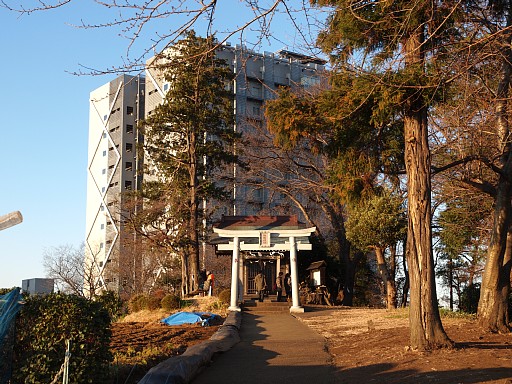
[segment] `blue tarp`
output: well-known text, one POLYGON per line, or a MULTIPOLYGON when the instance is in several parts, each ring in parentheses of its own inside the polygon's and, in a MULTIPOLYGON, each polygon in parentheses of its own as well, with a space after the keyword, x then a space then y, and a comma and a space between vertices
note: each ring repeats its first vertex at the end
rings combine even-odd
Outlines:
POLYGON ((22 296, 19 288, 16 288, 6 295, 0 295, 0 384, 10 383, 12 358, 14 339, 14 326, 16 315, 20 309, 22 304, 22 296))
POLYGON ((212 320, 219 316, 218 315, 206 312, 178 312, 160 321, 168 325, 172 325, 193 324, 199 323, 203 326, 208 326, 212 320))

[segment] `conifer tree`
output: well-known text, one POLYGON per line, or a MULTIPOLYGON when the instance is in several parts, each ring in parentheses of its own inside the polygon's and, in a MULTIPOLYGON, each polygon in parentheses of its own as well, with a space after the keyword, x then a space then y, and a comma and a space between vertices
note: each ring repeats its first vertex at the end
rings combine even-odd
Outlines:
POLYGON ((237 161, 237 157, 234 153, 234 145, 237 135, 233 129, 233 97, 230 86, 233 78, 233 72, 225 62, 217 58, 215 51, 215 38, 199 38, 194 32, 188 32, 182 40, 157 58, 156 65, 163 75, 169 86, 165 99, 143 123, 144 137, 145 162, 152 175, 146 184, 146 199, 154 199, 158 201, 168 201, 169 205, 161 208, 161 214, 172 216, 172 226, 166 234, 179 233, 179 240, 172 242, 175 252, 180 254, 182 261, 183 293, 192 292, 198 288, 199 280, 199 252, 205 215, 201 207, 202 202, 209 199, 224 199, 227 195, 220 182, 223 176, 229 175, 226 166, 237 161))
MULTIPOLYGON (((318 113, 310 113, 310 107, 299 110, 311 118, 305 119, 299 114, 289 114, 289 126, 296 127, 288 132, 286 128, 279 130, 290 138, 320 129, 331 129, 343 136, 352 131, 341 127, 363 130, 367 127, 375 127, 374 134, 379 137, 392 126, 403 125, 404 159, 407 178, 408 224, 406 256, 408 262, 410 283, 410 344, 413 349, 425 350, 452 345, 442 326, 437 305, 434 263, 432 246, 431 203, 431 157, 428 140, 427 112, 440 97, 439 89, 443 89, 443 74, 431 59, 440 59, 444 51, 443 43, 454 37, 453 25, 462 15, 459 2, 404 1, 392 2, 357 2, 349 0, 319 0, 315 4, 334 8, 325 29, 319 36, 318 43, 324 51, 330 55, 335 77, 332 83, 331 101, 325 98, 323 103, 314 107, 318 113)), ((365 178, 355 178, 354 188, 359 185, 361 193, 365 191, 365 178)), ((395 155, 386 157, 390 164, 401 164, 400 158, 395 155)), ((386 165, 386 160, 369 166, 377 171, 379 165, 386 165)), ((372 153, 369 145, 366 151, 355 152, 359 154, 372 153)), ((347 153, 346 148, 340 147, 338 151, 347 153)), ((334 146, 344 141, 333 141, 334 146)), ((368 135, 367 139, 370 143, 373 139, 368 135)), ((336 174, 342 177, 343 171, 336 174)))

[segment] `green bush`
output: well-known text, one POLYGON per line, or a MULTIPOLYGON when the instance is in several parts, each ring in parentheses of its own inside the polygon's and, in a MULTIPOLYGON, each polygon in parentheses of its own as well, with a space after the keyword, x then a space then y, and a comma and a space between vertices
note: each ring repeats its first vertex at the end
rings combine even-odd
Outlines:
POLYGON ((230 304, 230 298, 231 294, 230 290, 226 289, 224 290, 223 290, 218 294, 218 298, 222 303, 226 304, 230 304))
POLYGON ((179 296, 172 294, 167 294, 161 301, 161 307, 167 311, 171 311, 180 308, 181 300, 179 296))
POLYGON ((464 289, 461 294, 459 304, 459 310, 466 313, 470 313, 475 314, 477 313, 478 305, 480 294, 480 284, 476 283, 469 286, 464 289))
POLYGON ((139 294, 131 297, 128 303, 128 307, 129 313, 134 313, 143 310, 155 310, 161 308, 162 295, 159 294, 155 295, 139 294))
POLYGON ((100 303, 108 312, 112 321, 115 321, 122 316, 126 314, 126 309, 123 301, 118 294, 112 291, 104 291, 102 294, 96 297, 96 301, 100 303))
POLYGON ((109 363, 113 360, 109 348, 111 334, 109 314, 99 302, 91 301, 82 297, 60 294, 35 295, 28 298, 18 316, 16 324, 16 340, 14 349, 13 374, 13 383, 51 383, 63 364, 66 350, 66 340, 71 340, 71 358, 69 362, 69 383, 100 383, 108 382, 109 376, 109 363))
POLYGON ((145 304, 146 300, 144 296, 145 295, 139 294, 133 296, 129 299, 128 306, 129 313, 134 313, 139 311, 145 308, 145 304))

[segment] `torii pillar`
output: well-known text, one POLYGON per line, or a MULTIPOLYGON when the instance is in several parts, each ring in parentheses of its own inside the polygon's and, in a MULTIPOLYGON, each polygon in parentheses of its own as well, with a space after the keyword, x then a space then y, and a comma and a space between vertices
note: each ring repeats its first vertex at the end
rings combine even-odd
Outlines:
POLYGON ((242 311, 238 304, 239 275, 240 267, 240 256, 239 237, 233 237, 233 253, 232 260, 231 283, 231 292, 230 305, 228 310, 233 311, 242 311))

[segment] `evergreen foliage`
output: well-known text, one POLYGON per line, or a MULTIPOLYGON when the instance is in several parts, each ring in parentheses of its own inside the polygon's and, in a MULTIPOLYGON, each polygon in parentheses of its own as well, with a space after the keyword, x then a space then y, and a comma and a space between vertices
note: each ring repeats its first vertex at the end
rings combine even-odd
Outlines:
POLYGON ((238 136, 233 128, 233 97, 230 86, 234 75, 228 64, 216 57, 215 50, 216 41, 213 37, 203 38, 196 36, 194 32, 189 32, 176 44, 157 58, 154 65, 162 73, 169 86, 165 99, 142 124, 145 139, 144 150, 147 155, 146 165, 154 176, 143 184, 144 218, 139 227, 154 228, 155 241, 181 257, 182 263, 183 293, 196 290, 199 279, 199 246, 203 222, 207 213, 202 211, 200 204, 204 199, 226 199, 227 195, 223 188, 232 173, 227 171, 227 165, 238 161, 234 149, 234 144, 238 136))
POLYGON ((69 381, 73 383, 97 383, 108 382, 109 370, 109 364, 112 360, 112 356, 109 350, 110 332, 110 317, 107 310, 102 307, 101 303, 88 300, 82 297, 60 294, 36 295, 28 297, 18 316, 16 328, 15 358, 13 372, 13 383, 50 383, 58 373, 64 361, 66 347, 65 340, 71 340, 71 358, 69 364, 69 381))
POLYGON ((366 250, 376 246, 383 248, 393 245, 405 237, 407 224, 402 199, 389 195, 377 196, 362 202, 359 206, 352 208, 350 214, 346 223, 347 237, 355 246, 362 250, 366 250))

